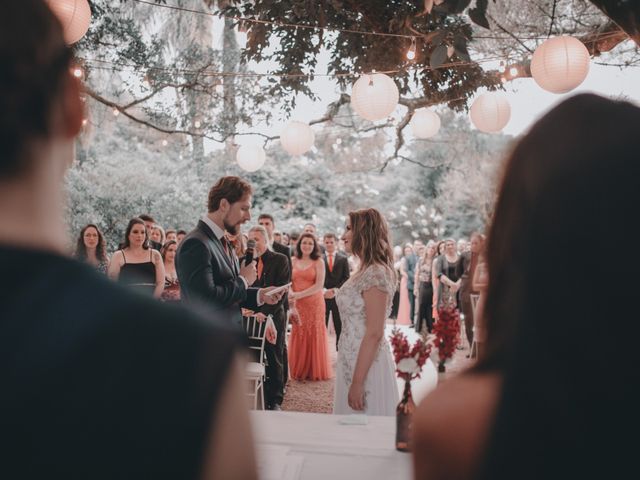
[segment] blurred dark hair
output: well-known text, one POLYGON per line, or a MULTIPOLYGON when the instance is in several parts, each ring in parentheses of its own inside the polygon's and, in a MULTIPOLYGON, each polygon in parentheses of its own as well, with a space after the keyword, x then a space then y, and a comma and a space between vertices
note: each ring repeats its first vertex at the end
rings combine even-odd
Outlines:
POLYGON ((173 240, 169 240, 163 245, 160 252, 164 262, 165 258, 165 255, 167 251, 170 246, 175 245, 177 246, 177 242, 173 240))
POLYGON ((619 478, 623 469, 635 468, 635 444, 621 440, 627 426, 634 433, 630 418, 636 416, 640 390, 635 349, 623 344, 640 336, 634 299, 639 285, 633 280, 640 269, 637 253, 600 255, 587 239, 608 235, 614 227, 618 238, 635 238, 637 225, 630 210, 640 205, 640 109, 628 103, 582 94, 564 101, 539 120, 517 144, 506 165, 488 241, 489 282, 484 313, 487 331, 487 353, 476 370, 500 372, 504 378, 482 473, 484 478, 619 478))
POLYGON ((222 177, 210 190, 208 197, 208 212, 212 212, 217 211, 220 207, 220 203, 222 199, 226 199, 231 204, 238 202, 246 195, 252 193, 252 188, 250 184, 241 178, 233 176, 228 176, 226 177, 222 177))
POLYGON ((82 228, 77 239, 76 248, 74 255, 76 259, 84 261, 87 259, 87 250, 84 241, 84 235, 87 229, 93 228, 97 231, 98 237, 98 243, 96 247, 96 257, 101 262, 106 262, 107 260, 105 240, 101 231, 95 224, 88 224, 82 228))
POLYGON ((137 218, 141 219, 145 222, 150 222, 155 224, 156 222, 154 218, 147 214, 141 214, 143 215, 139 215, 137 218))
POLYGON ((15 177, 30 169, 33 159, 33 141, 45 138, 52 133, 52 116, 55 104, 59 101, 66 82, 70 79, 72 52, 65 44, 61 24, 43 0, 3 1, 0 19, 0 153, 0 178, 15 177))
POLYGON ((145 229, 145 240, 142 246, 145 250, 149 248, 149 233, 146 228, 144 220, 139 217, 133 217, 129 222, 125 232, 125 236, 124 241, 120 246, 121 249, 128 248, 130 245, 129 237, 132 229, 136 224, 141 224, 145 229))
POLYGON ((258 218, 258 222, 259 221, 263 219, 267 219, 270 220, 273 225, 275 225, 275 221, 273 216, 270 214, 265 213, 261 213, 258 218))
POLYGON ((309 257, 313 260, 317 260, 321 255, 320 249, 315 235, 308 233, 303 233, 299 238, 295 248, 295 258, 301 259, 303 255, 301 249, 301 244, 303 239, 308 238, 312 239, 314 243, 314 248, 309 257))

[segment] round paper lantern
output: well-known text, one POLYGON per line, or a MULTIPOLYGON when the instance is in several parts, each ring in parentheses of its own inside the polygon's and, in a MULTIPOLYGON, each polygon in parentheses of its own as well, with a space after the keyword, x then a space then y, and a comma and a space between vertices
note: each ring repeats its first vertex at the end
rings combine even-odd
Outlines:
POLYGON ((541 88, 553 93, 566 93, 580 85, 588 75, 590 59, 588 50, 582 42, 575 38, 567 36, 561 36, 546 40, 534 52, 531 63, 531 72, 534 79, 541 88))
POLYGON ((508 100, 502 95, 495 93, 484 93, 477 98, 472 105, 470 111, 471 120, 477 129, 487 133, 493 133, 501 131, 507 124, 510 120, 511 110, 508 100))
POLYGON ((87 0, 48 0, 48 4, 63 26, 65 41, 69 45, 77 42, 84 37, 89 27, 91 20, 91 12, 89 4, 87 0))
POLYGON ((363 118, 367 120, 374 121, 383 119, 389 116, 395 109, 398 103, 399 97, 399 92, 395 83, 391 78, 384 74, 378 73, 362 75, 353 85, 351 97, 351 105, 355 112, 363 118))
POLYGON ((411 121, 411 127, 413 135, 417 138, 422 139, 431 138, 437 134, 441 125, 440 117, 434 111, 424 108, 423 108, 416 111, 413 115, 411 121))
POLYGON ((305 153, 311 149, 314 143, 315 137, 314 133, 310 126, 305 123, 298 121, 291 121, 285 128, 280 137, 280 142, 285 151, 292 155, 300 155, 305 153))
POLYGON ((264 165, 266 157, 264 149, 257 145, 243 145, 238 149, 236 157, 238 165, 244 170, 250 172, 256 171, 264 165))

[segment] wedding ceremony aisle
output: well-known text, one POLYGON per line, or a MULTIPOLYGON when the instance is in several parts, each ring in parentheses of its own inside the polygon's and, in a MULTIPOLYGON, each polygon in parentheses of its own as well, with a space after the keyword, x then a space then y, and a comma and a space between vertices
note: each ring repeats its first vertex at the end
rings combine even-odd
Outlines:
MULTIPOLYGON (((334 378, 324 381, 298 381, 293 379, 289 380, 286 389, 286 394, 281 408, 285 411, 316 413, 332 413, 334 389, 334 378)), ((413 381, 414 395, 419 399, 434 387, 436 379, 438 383, 445 381, 449 378, 453 377, 471 366, 474 361, 466 357, 470 351, 466 345, 464 349, 455 351, 453 358, 446 363, 446 373, 436 374, 437 358, 437 349, 433 349, 430 360, 424 367, 422 378, 413 381)), ((417 337, 413 329, 406 326, 400 326, 401 330, 407 335, 412 344, 417 337)), ((330 349, 332 366, 335 372, 337 353, 334 349, 330 349)), ((330 328, 329 335, 329 345, 335 345, 335 333, 330 328)), ((389 322, 386 329, 387 339, 393 327, 393 323, 389 322)), ((399 389, 401 385, 399 380, 399 389)))

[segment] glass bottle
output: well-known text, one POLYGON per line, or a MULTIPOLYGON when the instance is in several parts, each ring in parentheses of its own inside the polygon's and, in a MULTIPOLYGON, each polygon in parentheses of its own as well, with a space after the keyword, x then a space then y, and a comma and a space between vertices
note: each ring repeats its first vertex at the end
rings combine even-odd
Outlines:
POLYGON ((412 426, 413 414, 416 407, 412 397, 411 384, 410 380, 405 380, 405 385, 402 398, 397 407, 396 412, 396 449, 400 451, 407 452, 411 451, 412 437, 412 426))

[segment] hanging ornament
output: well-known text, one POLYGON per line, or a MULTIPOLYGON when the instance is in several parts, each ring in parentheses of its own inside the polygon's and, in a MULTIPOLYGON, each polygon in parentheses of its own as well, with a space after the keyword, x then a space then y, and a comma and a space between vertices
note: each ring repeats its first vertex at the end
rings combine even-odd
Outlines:
POLYGON ((265 151, 261 146, 255 145, 244 145, 239 147, 236 158, 238 165, 244 170, 248 172, 253 172, 259 170, 264 165, 266 157, 265 151))
POLYGON ((311 149, 314 143, 315 137, 314 132, 308 124, 298 121, 292 121, 288 124, 287 124, 280 137, 280 142, 285 151, 294 156, 301 155, 305 153, 311 149))
POLYGON ((423 108, 416 111, 413 115, 411 121, 411 127, 413 135, 417 138, 422 139, 430 138, 436 135, 440 129, 441 123, 440 117, 434 111, 424 108, 423 108))
POLYGON ((546 40, 534 52, 531 63, 531 73, 536 83, 543 89, 556 94, 569 92, 579 86, 585 79, 589 71, 590 59, 588 50, 580 40, 569 36, 561 36, 546 40))
POLYGON ((486 133, 495 133, 500 131, 506 126, 510 119, 511 109, 509 102, 503 95, 491 92, 480 95, 473 103, 470 110, 470 114, 471 120, 477 129, 486 133))
POLYGON ((47 0, 49 6, 58 19, 62 23, 65 41, 69 45, 73 44, 82 39, 88 30, 91 20, 91 10, 87 0, 47 0))
POLYGON ((395 109, 398 103, 399 97, 399 92, 395 83, 389 76, 379 73, 373 73, 361 76, 353 85, 351 97, 351 105, 355 112, 366 120, 375 121, 387 118, 395 109))

